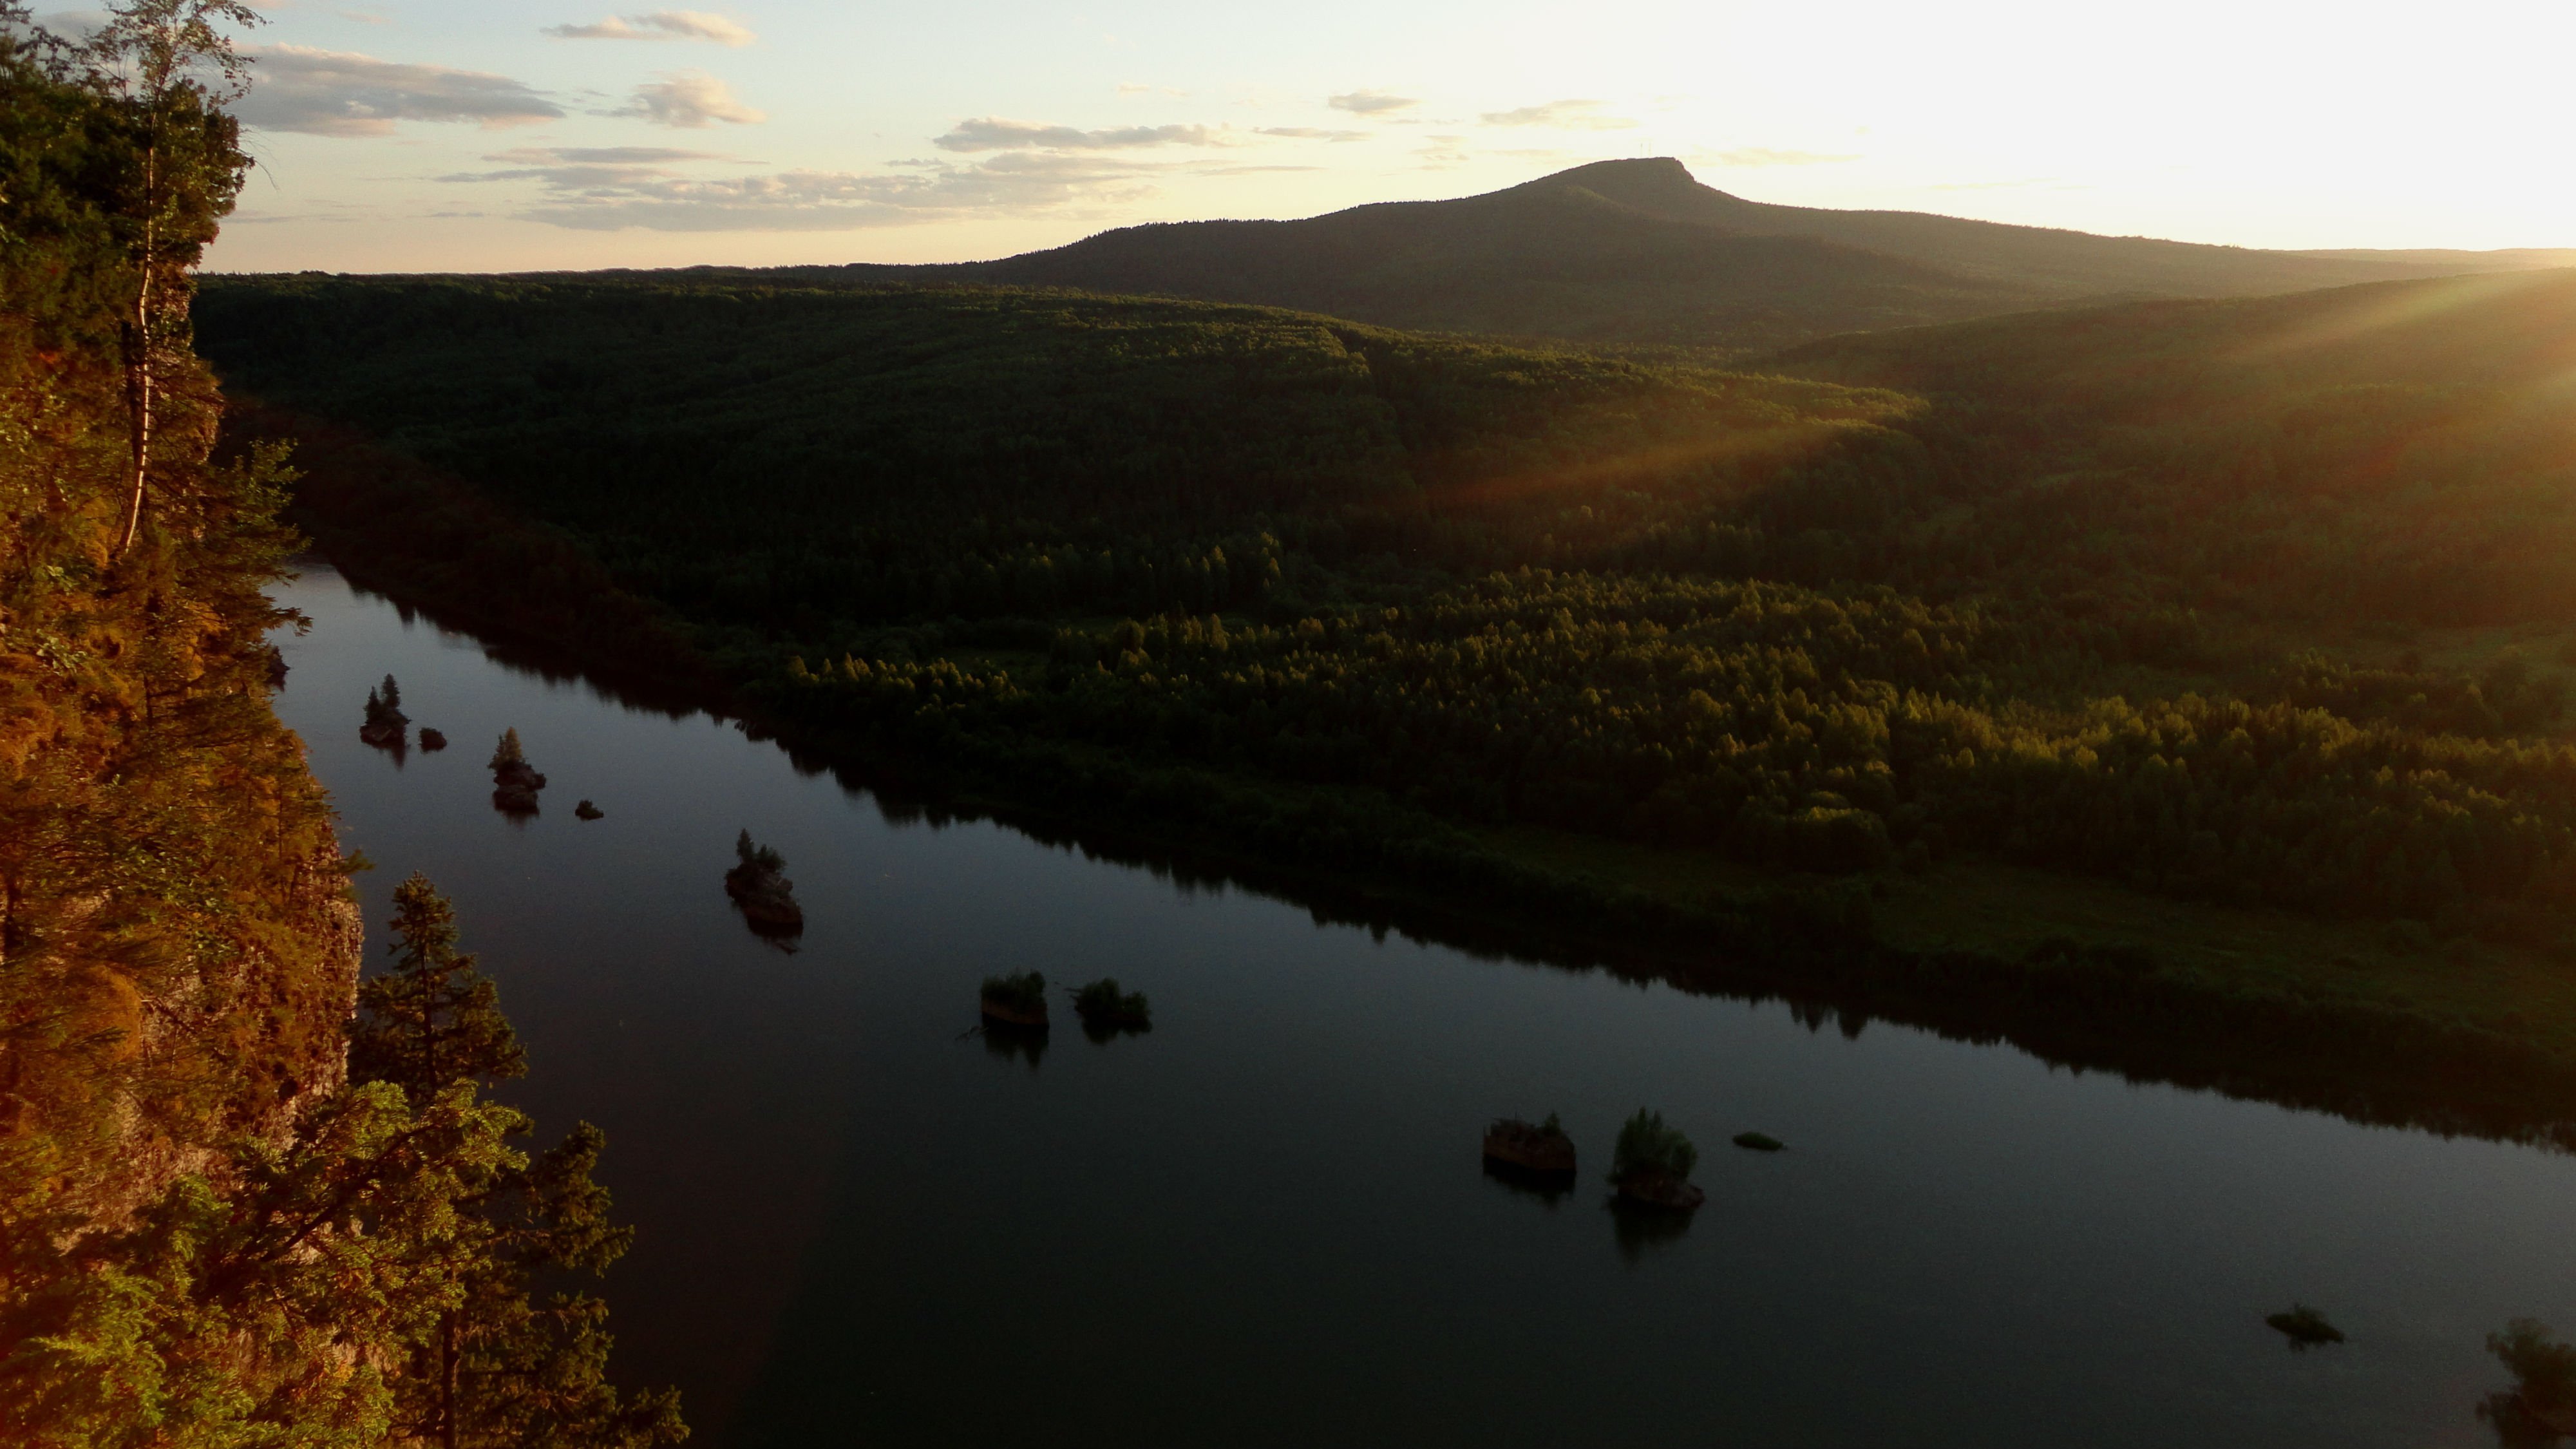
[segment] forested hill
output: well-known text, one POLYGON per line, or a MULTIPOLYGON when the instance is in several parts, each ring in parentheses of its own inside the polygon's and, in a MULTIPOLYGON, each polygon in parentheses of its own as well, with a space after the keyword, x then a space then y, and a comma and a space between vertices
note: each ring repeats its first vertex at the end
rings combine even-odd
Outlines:
POLYGON ((2137 596, 2315 624, 2389 619, 2450 626, 2557 625, 2576 619, 2576 412, 2568 406, 2576 365, 2576 271, 2563 270, 2360 286, 2277 298, 2157 303, 2001 318, 1818 342, 1773 360, 1803 375, 1920 394, 1931 404, 1910 426, 1960 469, 1986 479, 1985 521, 1960 533, 1956 520, 1926 520, 1910 538, 1912 576, 1932 587, 1961 575, 1960 549, 2010 548, 2025 579, 2099 597, 2137 596))
POLYGON ((1253 606, 1324 559, 1397 588, 1428 564, 1499 566, 1582 555, 1700 509, 1713 491, 1903 409, 1901 398, 1807 382, 1649 369, 1621 362, 1422 338, 1292 313, 1184 302, 1001 290, 794 291, 614 279, 294 279, 209 279, 199 311, 200 339, 238 389, 345 425, 475 483, 573 534, 628 587, 700 618, 811 633, 932 616, 1253 606), (1622 490, 1622 480, 1692 478, 1691 499, 1622 490), (1588 503, 1580 519, 1559 520, 1574 490, 1588 503))
POLYGON ((790 268, 773 279, 824 286, 846 281, 1048 286, 1286 306, 1407 329, 1756 350, 1833 333, 1968 318, 2106 296, 2226 296, 2285 292, 2375 280, 2526 268, 2576 261, 2576 253, 2292 253, 2096 235, 1913 213, 1788 207, 1746 201, 1697 182, 1678 160, 1597 162, 1489 195, 1450 201, 1369 205, 1297 221, 1211 221, 1122 228, 1053 250, 954 266, 790 268))

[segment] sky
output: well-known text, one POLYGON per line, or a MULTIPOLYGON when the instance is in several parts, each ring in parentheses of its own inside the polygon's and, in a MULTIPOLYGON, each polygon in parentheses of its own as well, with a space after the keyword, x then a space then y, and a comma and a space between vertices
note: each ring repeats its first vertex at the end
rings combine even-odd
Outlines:
POLYGON ((1829 5, 1597 0, 1578 5, 1420 0, 1063 4, 984 0, 913 4, 756 0, 716 11, 604 8, 595 0, 264 0, 264 25, 241 38, 258 80, 239 104, 259 166, 207 264, 212 270, 447 271, 977 259, 1061 244, 1117 225, 1217 217, 1301 217, 1362 203, 1475 195, 1598 158, 1676 155, 1710 186, 1764 202, 1924 211, 2108 233, 2291 248, 2576 246, 2562 67, 2576 40, 2576 0, 2377 5, 1848 0, 1829 5))

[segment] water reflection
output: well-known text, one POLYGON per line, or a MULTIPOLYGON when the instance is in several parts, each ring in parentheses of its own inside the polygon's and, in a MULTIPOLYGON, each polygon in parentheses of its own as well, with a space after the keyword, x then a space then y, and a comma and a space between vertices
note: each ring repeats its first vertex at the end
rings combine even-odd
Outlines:
POLYGON ((1535 1171, 1485 1156, 1482 1160, 1482 1170, 1485 1177, 1514 1195, 1535 1199, 1551 1209, 1573 1192, 1578 1179, 1575 1173, 1535 1171))
POLYGON ((1681 1241, 1689 1232, 1698 1212, 1636 1202, 1615 1193, 1607 1198, 1605 1208, 1613 1223, 1616 1243, 1623 1259, 1632 1266, 1681 1241))
POLYGON ((390 611, 316 580, 286 709, 377 872, 354 883, 377 921, 392 880, 420 867, 451 891, 533 1054, 535 1073, 508 1093, 551 1128, 588 1118, 610 1134, 603 1171, 640 1246, 608 1281, 625 1376, 684 1384, 701 1446, 972 1442, 998 1421, 1076 1443, 2047 1443, 2082 1421, 2089 1443, 2278 1446, 2457 1444, 2475 1396, 2500 1378, 2473 1338, 2518 1313, 2576 1311, 2576 1248, 2563 1229, 2576 1160, 2133 1084, 2190 1080, 2236 1097, 2333 1099, 2359 1119, 2536 1120, 2555 1104, 2476 1083, 2446 1099, 2426 1073, 2321 1053, 2287 1030, 2272 1057, 2168 1021, 2124 1034, 2078 1005, 2053 1016, 1925 981, 1845 979, 1829 962, 1672 961, 1588 951, 1521 922, 1465 919, 1031 816, 1007 828, 860 768, 749 744, 740 728, 493 666, 470 642, 399 629, 390 611), (1601 1166, 1556 1192, 1463 1171, 1463 1143, 1497 1108, 1552 1108, 1581 1143, 1605 1145, 1641 1100, 1703 1125, 1759 1123, 1796 1145, 1780 1156, 1728 1151, 1703 1164, 1713 1227, 1599 1206, 1601 1166), (567 790, 618 806, 597 826, 558 811, 507 831, 484 804, 479 748, 415 756, 401 776, 349 732, 349 705, 390 665, 424 712, 477 743, 515 722, 567 790), (1047 1038, 967 1031, 979 980, 1037 961, 1061 982, 1134 975, 1175 1031, 1042 1061, 1047 1038), (745 822, 792 859, 811 924, 793 960, 754 942, 711 878, 745 822), (2355 1351, 2288 1356, 2259 1315, 2301 1297, 2331 1304, 2355 1351))
POLYGON ((1007 1061, 1022 1061, 1034 1072, 1049 1046, 1050 1030, 1044 1026, 1024 1026, 989 1020, 978 1030, 988 1055, 1007 1061))

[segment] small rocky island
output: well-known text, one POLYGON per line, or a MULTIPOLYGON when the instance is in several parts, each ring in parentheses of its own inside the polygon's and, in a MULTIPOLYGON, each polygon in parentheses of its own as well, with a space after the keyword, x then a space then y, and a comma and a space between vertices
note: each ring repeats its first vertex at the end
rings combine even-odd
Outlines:
POLYGON ((424 727, 418 731, 418 741, 422 751, 431 752, 444 750, 449 742, 443 732, 434 728, 424 727))
POLYGON ((768 938, 779 939, 800 935, 804 924, 801 908, 793 897, 793 885, 784 875, 784 856, 769 846, 755 845, 746 828, 739 834, 736 847, 737 864, 725 872, 724 887, 754 932, 768 938))
POLYGON ((1576 1150, 1554 1113, 1537 1125, 1518 1119, 1499 1119, 1490 1124, 1484 1136, 1483 1157, 1489 1167, 1538 1178, 1569 1179, 1577 1172, 1576 1150))
POLYGON ((399 751, 404 745, 409 721, 401 708, 399 687, 394 677, 388 674, 379 686, 371 689, 365 706, 363 723, 359 733, 362 741, 374 747, 399 751))
POLYGON ((521 742, 514 727, 505 731, 490 762, 495 782, 493 801, 495 808, 514 817, 532 815, 539 811, 538 792, 547 786, 546 776, 534 770, 527 761, 521 742))
POLYGON ((586 798, 578 802, 575 808, 575 817, 584 821, 593 821, 604 817, 604 812, 592 801, 586 798))
POLYGON ((1695 1147, 1683 1133, 1665 1123, 1658 1112, 1640 1109, 1623 1127, 1616 1144, 1611 1179, 1622 1205, 1674 1212, 1690 1212, 1702 1205, 1706 1195, 1688 1180, 1699 1156, 1695 1147))
POLYGON ((1146 1032, 1152 1029, 1150 1005, 1144 993, 1122 993, 1116 978, 1103 978, 1079 988, 1075 993, 1074 1005, 1087 1033, 1098 1040, 1126 1032, 1146 1032))
POLYGON ((1044 976, 1036 970, 1015 975, 986 977, 982 985, 980 1007, 986 1025, 1025 1030, 1044 1030, 1050 1025, 1044 976))
POLYGON ((2265 1321, 2268 1326, 2285 1335, 2294 1350, 2345 1342, 2345 1336, 2316 1308, 2303 1304, 2295 1304, 2290 1311, 2270 1314, 2265 1321))

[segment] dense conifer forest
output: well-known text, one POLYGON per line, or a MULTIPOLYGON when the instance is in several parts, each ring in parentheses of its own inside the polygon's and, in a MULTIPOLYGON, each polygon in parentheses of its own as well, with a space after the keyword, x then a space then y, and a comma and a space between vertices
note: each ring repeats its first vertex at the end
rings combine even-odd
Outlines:
MULTIPOLYGON (((680 639, 780 719, 983 768, 1080 814, 1137 807, 1314 859, 1467 879, 1527 828, 1658 853, 1666 900, 1707 905, 1752 882, 1907 881, 1985 862, 2174 901, 2382 925, 2388 952, 2565 952, 2576 899, 2576 748, 2564 739, 2570 427, 2550 392, 2566 374, 2576 280, 2544 272, 2240 300, 2045 313, 1823 342, 1738 372, 1400 334, 1305 314, 1050 291, 800 288, 649 274, 505 279, 228 278, 208 285, 202 329, 229 382, 270 407, 269 429, 367 440, 307 490, 321 535, 467 599, 555 589, 559 569, 487 564, 465 510, 503 507, 613 590, 640 663, 680 639), (408 544, 368 536, 369 472, 413 489, 408 544)), ((2463 1028, 2526 1032, 2525 1005, 2471 1007, 2463 1028)))
POLYGON ((48 38, 19 7, 0 3, 0 1085, 0 1441, 24 1446, 668 1444, 683 1434, 670 1394, 621 1397, 607 1382, 604 1310, 566 1271, 604 1268, 626 1245, 590 1172, 602 1142, 585 1126, 540 1151, 527 1118, 483 1095, 522 1064, 496 1002, 426 880, 402 887, 392 970, 358 991, 360 931, 327 801, 268 704, 279 660, 266 632, 291 621, 262 596, 297 540, 275 517, 291 477, 273 448, 210 463, 222 398, 189 344, 190 273, 249 166, 223 102, 236 64, 222 32, 256 18, 223 0, 134 0, 78 47, 48 38))

